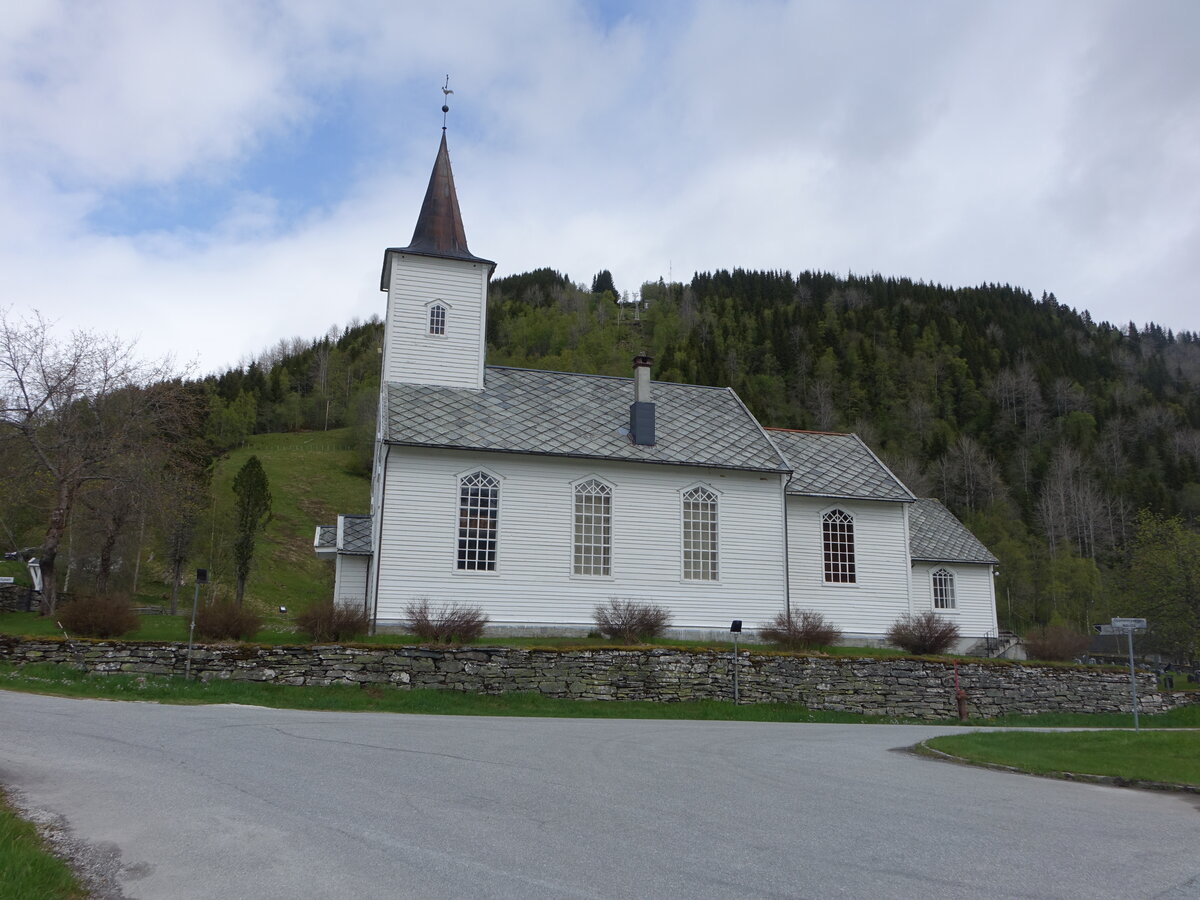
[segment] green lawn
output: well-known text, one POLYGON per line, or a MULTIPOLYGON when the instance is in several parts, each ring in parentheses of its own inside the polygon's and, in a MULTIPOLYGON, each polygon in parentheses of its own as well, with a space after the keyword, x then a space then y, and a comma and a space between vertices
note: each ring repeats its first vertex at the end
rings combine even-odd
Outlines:
MULTIPOLYGON (((297 612, 317 598, 332 595, 333 564, 317 558, 312 550, 314 531, 318 524, 335 524, 337 514, 369 513, 369 479, 349 473, 354 454, 345 447, 348 430, 339 429, 326 432, 253 435, 246 446, 231 451, 217 463, 212 482, 212 493, 218 514, 216 544, 222 541, 222 515, 230 515, 235 502, 231 484, 237 472, 251 455, 258 455, 268 477, 273 500, 272 518, 260 539, 247 586, 247 597, 267 610, 285 606, 297 612)), ((233 588, 232 572, 219 548, 212 563, 222 591, 228 594, 233 588)), ((211 533, 207 541, 201 538, 197 549, 204 560, 213 541, 211 533)), ((203 560, 194 566, 205 567, 203 560)))
POLYGON ((49 852, 33 825, 21 819, 9 805, 0 790, 0 896, 8 900, 80 900, 87 895, 67 865, 49 852))
POLYGON ((1160 732, 1114 731, 1054 733, 1046 732, 1019 732, 976 733, 935 738, 926 742, 929 747, 975 762, 1002 764, 1037 774, 1069 773, 1113 776, 1126 779, 1186 784, 1200 786, 1200 732, 1188 731, 1160 732))
MULTIPOLYGON (((191 596, 182 615, 144 615, 138 630, 127 635, 122 639, 146 641, 187 641, 191 596)), ((595 648, 621 646, 605 637, 506 637, 485 637, 473 642, 472 646, 496 646, 550 648, 595 648)), ((63 635, 53 618, 40 617, 37 613, 0 613, 0 633, 35 637, 63 635)), ((285 615, 273 612, 266 617, 264 629, 255 636, 255 643, 275 645, 305 643, 307 639, 294 629, 292 612, 285 615)), ((640 646, 726 651, 732 651, 732 642, 705 642, 659 639, 640 646)), ((421 642, 414 635, 387 633, 361 637, 352 643, 385 646, 417 645, 421 642)), ((902 652, 889 648, 833 647, 821 651, 835 656, 900 656, 902 652)), ((770 645, 738 642, 740 650, 771 651, 770 645)))

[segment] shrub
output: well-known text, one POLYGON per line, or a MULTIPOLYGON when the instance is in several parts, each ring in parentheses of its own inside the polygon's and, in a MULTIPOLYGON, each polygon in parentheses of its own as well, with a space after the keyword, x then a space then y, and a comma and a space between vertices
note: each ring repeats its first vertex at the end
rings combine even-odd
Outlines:
POLYGON ((764 640, 788 650, 802 650, 835 644, 841 638, 841 632, 826 621, 821 613, 810 610, 796 610, 789 615, 785 612, 779 613, 771 623, 759 629, 764 640))
POLYGON ((84 636, 104 638, 118 637, 137 630, 140 622, 128 599, 123 597, 104 595, 92 597, 81 597, 74 599, 59 611, 58 621, 67 632, 84 636))
POLYGON ((262 626, 262 616, 247 606, 240 606, 231 600, 218 600, 210 601, 202 605, 197 612, 195 632, 199 637, 214 640, 236 640, 251 641, 262 626))
POLYGON ((669 612, 663 607, 631 600, 623 600, 611 597, 606 604, 597 605, 594 612, 594 620, 600 633, 606 637, 632 643, 637 643, 660 636, 670 623, 671 617, 669 612))
POLYGON ((489 618, 477 607, 469 607, 456 604, 447 604, 433 611, 428 600, 423 598, 409 603, 405 609, 406 629, 422 640, 437 643, 449 643, 453 642, 468 643, 480 638, 489 618))
POLYGON ((943 653, 950 649, 959 637, 959 631, 956 624, 932 612, 927 612, 915 615, 906 614, 896 620, 887 633, 887 641, 911 654, 926 655, 943 653))
POLYGON ((1073 660, 1084 654, 1090 643, 1090 637, 1068 626, 1052 624, 1027 633, 1024 637, 1027 653, 1030 659, 1053 661, 1066 661, 1073 660))
POLYGON ((370 619, 362 606, 346 606, 335 603, 333 598, 327 598, 312 605, 297 617, 297 625, 311 640, 319 642, 348 640, 368 633, 370 629, 370 619))

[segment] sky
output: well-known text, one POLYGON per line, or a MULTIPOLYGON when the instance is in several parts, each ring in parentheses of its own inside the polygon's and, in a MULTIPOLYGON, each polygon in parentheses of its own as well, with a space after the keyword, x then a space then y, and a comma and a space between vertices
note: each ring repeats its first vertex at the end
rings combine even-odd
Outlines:
POLYGON ((450 77, 448 141, 470 249, 498 263, 497 277, 549 266, 584 284, 609 268, 619 290, 722 268, 877 273, 953 286, 1010 283, 1116 323, 1153 321, 1175 330, 1200 331, 1200 4, 1190 0, 897 0, 696 2, 300 0, 103 0, 96 2, 17 1, 0 18, 0 308, 17 317, 40 311, 63 337, 79 329, 119 335, 152 359, 168 354, 198 375, 249 361, 284 338, 309 338, 385 311, 378 279, 384 248, 408 244, 441 136, 443 84, 450 77))

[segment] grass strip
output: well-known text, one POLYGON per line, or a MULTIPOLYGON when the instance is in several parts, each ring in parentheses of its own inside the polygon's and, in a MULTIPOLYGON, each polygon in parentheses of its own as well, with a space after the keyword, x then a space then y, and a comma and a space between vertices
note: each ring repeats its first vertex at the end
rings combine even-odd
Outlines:
MULTIPOLYGON (((632 701, 586 701, 546 697, 537 693, 479 694, 451 690, 407 689, 370 685, 294 686, 235 680, 187 681, 179 677, 89 673, 63 664, 36 663, 19 667, 0 663, 0 688, 36 693, 100 699, 137 700, 179 704, 231 703, 288 709, 381 712, 418 714, 597 718, 901 724, 959 724, 956 719, 927 720, 865 715, 849 712, 814 710, 793 702, 734 705, 729 701, 707 700, 672 702, 632 701)), ((1002 723, 1035 727, 1129 727, 1129 716, 1078 715, 1027 716, 1002 723)), ((1200 727, 1200 705, 1142 718, 1146 727, 1200 727)), ((1003 720, 979 720, 964 725, 996 725, 1003 720)))
POLYGON ((45 843, 34 826, 20 817, 0 790, 0 896, 9 900, 80 900, 87 895, 68 865, 50 853, 45 843))
POLYGON ((1083 774, 1114 777, 1131 781, 1143 781, 1200 786, 1200 733, 1191 731, 1145 731, 1139 732, 1117 731, 1053 733, 1041 732, 1011 732, 977 733, 939 737, 925 742, 928 747, 972 762, 998 764, 1041 775, 1083 774))

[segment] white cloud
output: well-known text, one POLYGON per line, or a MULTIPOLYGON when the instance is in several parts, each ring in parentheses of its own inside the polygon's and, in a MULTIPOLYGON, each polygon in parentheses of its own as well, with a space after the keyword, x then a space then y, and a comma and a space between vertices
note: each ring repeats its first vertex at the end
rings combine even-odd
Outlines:
POLYGON ((1193 49, 1200 8, 1191 3, 825 3, 678 4, 606 22, 597 8, 563 2, 413 4, 351 0, 313 3, 27 4, 0 25, 0 131, 9 137, 0 146, 0 304, 41 308, 64 323, 139 334, 148 353, 168 347, 213 369, 291 335, 320 335, 329 324, 382 311, 377 279, 382 250, 409 237, 436 147, 441 79, 452 75, 451 147, 471 247, 509 273, 548 264, 586 283, 599 268, 612 268, 619 287, 636 290, 641 280, 731 266, 872 272, 964 285, 1007 280, 1117 321, 1154 319, 1177 329, 1197 329, 1189 288, 1200 275, 1195 249, 1200 201, 1200 67, 1193 49), (344 196, 316 199, 294 219, 295 200, 249 178, 266 146, 325 139, 326 127, 370 129, 349 145, 366 149, 328 164, 344 167, 344 196), (219 214, 206 231, 189 219, 127 235, 97 231, 97 211, 122 202, 125 188, 170 192, 197 183, 211 187, 219 214))

